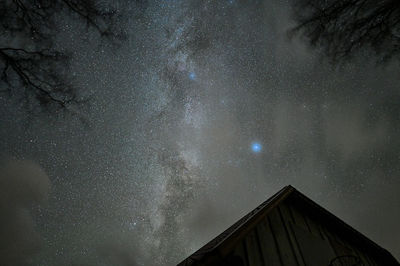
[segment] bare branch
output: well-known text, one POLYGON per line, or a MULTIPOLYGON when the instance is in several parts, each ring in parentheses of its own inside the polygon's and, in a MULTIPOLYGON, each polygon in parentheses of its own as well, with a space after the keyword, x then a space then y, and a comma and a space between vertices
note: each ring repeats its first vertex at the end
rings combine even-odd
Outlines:
POLYGON ((35 100, 41 106, 55 105, 67 109, 73 104, 82 102, 76 94, 77 90, 68 80, 66 68, 70 57, 62 51, 54 50, 54 39, 56 35, 57 28, 54 14, 61 14, 61 16, 72 16, 77 15, 88 28, 93 30, 110 40, 120 39, 124 36, 115 28, 117 16, 117 12, 111 8, 106 9, 99 6, 99 2, 92 0, 83 1, 77 0, 5 0, 0 2, 0 82, 0 91, 13 91, 20 95, 24 95, 26 100, 35 100))
POLYGON ((293 34, 300 34, 306 37, 312 46, 321 47, 325 52, 334 62, 349 59, 355 54, 365 48, 372 49, 379 56, 379 60, 386 61, 394 56, 398 56, 400 52, 399 45, 399 38, 396 34, 400 35, 400 1, 396 0, 383 0, 379 1, 369 0, 329 0, 325 1, 313 0, 294 0, 295 4, 295 18, 298 24, 291 32, 293 34))

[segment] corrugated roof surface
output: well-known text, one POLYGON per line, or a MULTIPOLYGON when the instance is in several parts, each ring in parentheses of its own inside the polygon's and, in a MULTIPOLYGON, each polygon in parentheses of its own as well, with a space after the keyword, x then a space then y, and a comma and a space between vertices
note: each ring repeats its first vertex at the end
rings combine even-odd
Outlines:
POLYGON ((330 225, 330 227, 341 232, 351 239, 351 242, 361 245, 376 255, 385 257, 388 265, 400 265, 391 254, 350 226, 331 213, 314 202, 291 186, 290 185, 283 188, 255 209, 243 217, 223 232, 194 253, 177 265, 182 266, 195 265, 196 262, 203 261, 209 256, 220 255, 219 248, 225 245, 229 245, 229 242, 233 242, 251 228, 255 226, 260 219, 266 215, 283 201, 289 198, 304 209, 310 212, 320 220, 330 225))
POLYGON ((283 195, 288 195, 294 188, 290 186, 286 186, 260 205, 255 209, 240 219, 235 223, 219 235, 205 245, 179 264, 177 265, 180 266, 189 265, 193 265, 194 262, 202 260, 206 255, 210 253, 216 248, 224 241, 228 238, 242 226, 247 223, 260 212, 273 203, 283 199, 283 195))

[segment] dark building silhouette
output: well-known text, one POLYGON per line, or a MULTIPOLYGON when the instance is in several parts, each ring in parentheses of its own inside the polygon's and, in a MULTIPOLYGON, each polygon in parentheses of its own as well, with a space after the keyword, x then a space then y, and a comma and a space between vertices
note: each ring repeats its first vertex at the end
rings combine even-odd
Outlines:
POLYGON ((178 266, 192 265, 197 266, 203 265, 224 266, 280 266, 285 265, 292 266, 337 266, 360 265, 374 265, 385 266, 400 265, 390 253, 308 198, 291 186, 285 187, 255 209, 179 264, 178 266))

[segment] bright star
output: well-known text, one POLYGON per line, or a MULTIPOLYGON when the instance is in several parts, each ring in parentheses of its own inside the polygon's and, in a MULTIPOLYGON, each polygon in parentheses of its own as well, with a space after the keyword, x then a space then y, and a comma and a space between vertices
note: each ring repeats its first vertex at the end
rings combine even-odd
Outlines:
POLYGON ((261 152, 262 148, 261 144, 257 142, 253 142, 251 145, 251 148, 253 152, 257 153, 261 152))
POLYGON ((193 72, 190 72, 189 77, 191 80, 195 80, 196 76, 197 75, 193 72))

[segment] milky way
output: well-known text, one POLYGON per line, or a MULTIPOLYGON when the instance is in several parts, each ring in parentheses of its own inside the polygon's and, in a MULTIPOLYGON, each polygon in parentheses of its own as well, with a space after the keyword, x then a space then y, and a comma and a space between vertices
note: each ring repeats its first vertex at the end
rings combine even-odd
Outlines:
POLYGON ((83 122, 74 115, 57 116, 44 113, 28 114, 15 97, 0 96, 0 119, 1 150, 4 158, 29 159, 41 165, 51 181, 51 191, 48 204, 32 209, 31 213, 42 242, 40 250, 31 257, 32 265, 173 265, 183 259, 285 185, 290 184, 392 252, 396 257, 400 257, 400 235, 395 235, 400 217, 400 139, 400 98, 398 64, 377 67, 369 57, 360 55, 351 62, 335 67, 324 61, 318 51, 310 49, 302 40, 287 38, 287 30, 294 26, 290 13, 290 7, 282 1, 247 1, 159 0, 142 5, 132 4, 120 7, 126 17, 123 21, 128 38, 116 49, 100 42, 99 38, 67 19, 58 37, 58 43, 73 53, 72 69, 74 82, 80 86, 80 93, 91 100, 79 110, 88 122, 83 122))

